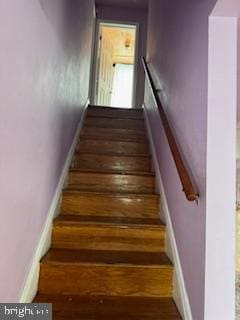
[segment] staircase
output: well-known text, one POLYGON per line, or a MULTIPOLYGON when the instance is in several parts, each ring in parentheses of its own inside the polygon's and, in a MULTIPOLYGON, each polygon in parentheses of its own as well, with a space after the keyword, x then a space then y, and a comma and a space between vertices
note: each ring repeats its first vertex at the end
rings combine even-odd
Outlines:
POLYGON ((67 188, 63 191, 61 213, 54 222, 53 227, 51 248, 41 262, 39 290, 34 302, 53 302, 54 320, 66 319, 97 320, 174 320, 181 319, 172 298, 173 266, 164 252, 165 228, 158 217, 159 205, 159 197, 155 192, 155 178, 151 168, 151 159, 142 110, 130 110, 90 106, 87 111, 87 115, 70 171, 67 188))

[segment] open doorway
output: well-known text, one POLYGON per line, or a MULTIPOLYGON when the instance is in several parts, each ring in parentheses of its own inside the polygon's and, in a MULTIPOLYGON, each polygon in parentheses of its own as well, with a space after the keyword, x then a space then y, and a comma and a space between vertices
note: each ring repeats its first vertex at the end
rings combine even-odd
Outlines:
POLYGON ((128 108, 133 108, 135 103, 136 83, 137 32, 137 24, 132 24, 118 23, 99 21, 97 29, 97 39, 95 57, 94 84, 92 95, 92 99, 95 105, 115 107, 128 108))

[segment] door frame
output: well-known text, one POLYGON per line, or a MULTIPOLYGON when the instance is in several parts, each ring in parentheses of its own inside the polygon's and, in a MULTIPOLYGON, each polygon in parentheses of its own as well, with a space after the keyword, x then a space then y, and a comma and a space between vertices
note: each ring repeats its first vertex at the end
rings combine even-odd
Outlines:
POLYGON ((117 20, 97 19, 96 24, 95 34, 94 49, 94 54, 91 74, 92 72, 92 79, 91 94, 90 98, 91 104, 96 104, 96 99, 97 81, 99 64, 98 61, 99 48, 100 28, 101 24, 112 25, 117 27, 126 26, 132 27, 132 26, 136 28, 135 50, 134 65, 133 85, 132 92, 132 108, 136 108, 137 81, 138 65, 139 42, 139 23, 126 21, 117 20))

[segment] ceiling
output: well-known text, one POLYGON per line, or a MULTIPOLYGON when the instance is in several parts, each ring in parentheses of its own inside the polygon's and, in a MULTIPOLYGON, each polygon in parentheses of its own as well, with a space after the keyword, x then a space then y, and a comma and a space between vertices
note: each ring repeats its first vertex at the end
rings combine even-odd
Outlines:
POLYGON ((113 59, 115 63, 119 63, 134 64, 135 48, 135 43, 136 29, 134 28, 130 28, 110 27, 104 26, 102 30, 104 35, 108 37, 108 38, 111 42, 113 47, 113 59))
POLYGON ((118 6, 123 7, 136 8, 147 9, 148 7, 148 0, 96 0, 96 4, 103 5, 118 6))

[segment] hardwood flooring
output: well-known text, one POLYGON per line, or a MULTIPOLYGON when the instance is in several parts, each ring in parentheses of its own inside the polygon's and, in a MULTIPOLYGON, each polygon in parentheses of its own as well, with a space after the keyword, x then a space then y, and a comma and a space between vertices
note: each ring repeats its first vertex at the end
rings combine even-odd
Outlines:
POLYGON ((53 303, 53 320, 60 320, 121 320, 177 320, 181 319, 172 297, 173 275, 174 268, 164 251, 165 243, 165 227, 159 218, 159 196, 155 192, 155 178, 151 165, 151 159, 142 110, 132 110, 91 106, 87 109, 87 115, 69 173, 67 187, 63 191, 60 214, 53 223, 51 248, 41 262, 39 285, 39 290, 34 302, 46 302, 53 303))

